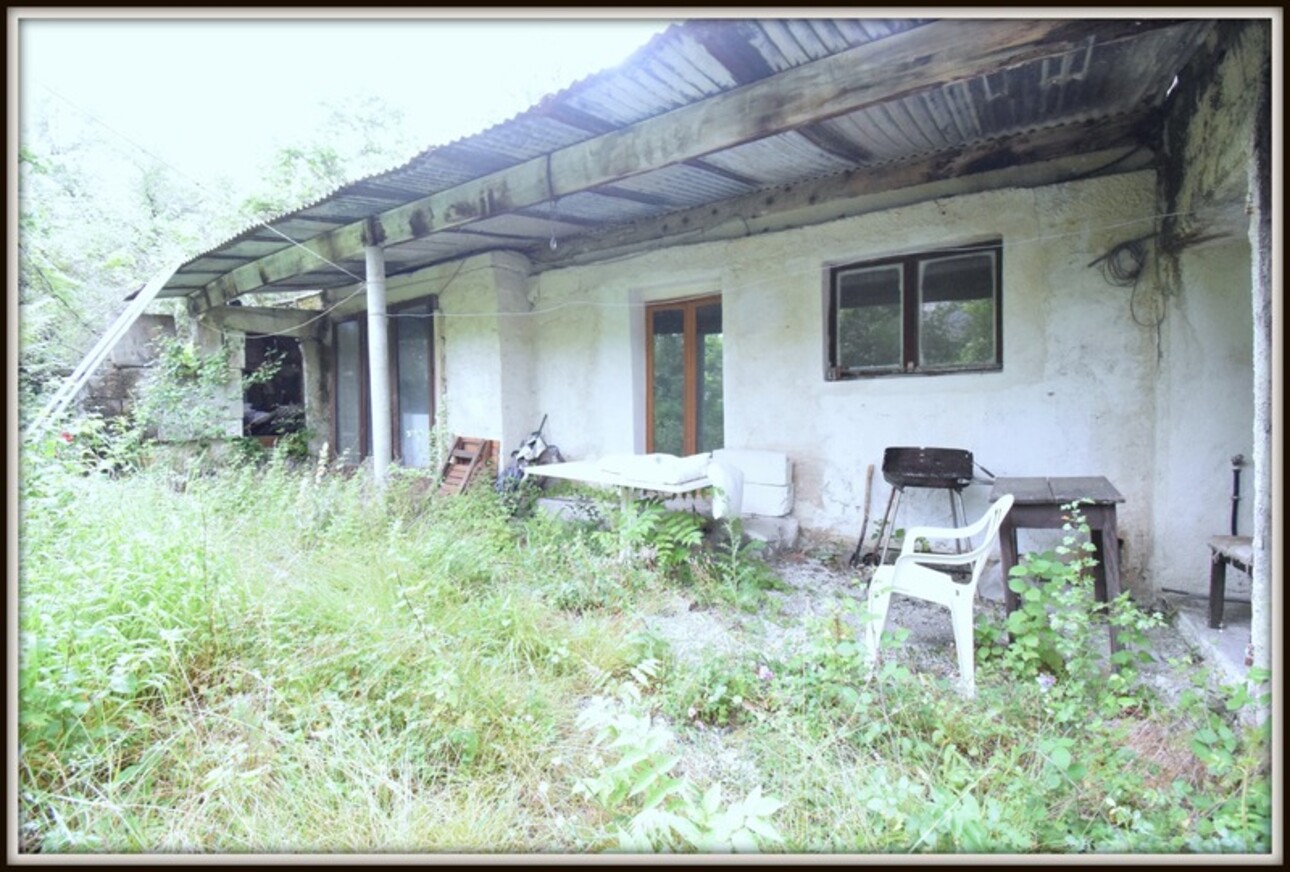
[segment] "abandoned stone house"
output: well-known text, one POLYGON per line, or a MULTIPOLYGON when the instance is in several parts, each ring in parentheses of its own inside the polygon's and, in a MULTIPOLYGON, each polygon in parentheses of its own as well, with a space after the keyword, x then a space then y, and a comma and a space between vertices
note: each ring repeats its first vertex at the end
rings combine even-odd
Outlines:
MULTIPOLYGON (((853 535, 865 493, 865 471, 890 445, 964 447, 995 476, 1103 476, 1119 490, 1119 555, 1130 588, 1202 588, 1210 566, 1206 540, 1229 529, 1231 457, 1250 459, 1236 524, 1254 537, 1254 649, 1267 663, 1272 503, 1271 79, 1274 31, 1268 19, 807 19, 692 21, 668 28, 619 67, 588 77, 504 123, 414 158, 211 248, 148 287, 160 298, 183 298, 212 337, 289 337, 299 345, 299 397, 314 444, 354 463, 427 465, 431 424, 512 447, 547 416, 547 435, 572 459, 624 452, 690 454, 722 447, 783 452, 792 462, 792 516, 803 529, 853 535), (264 306, 259 295, 288 292, 292 301, 264 306)), ((931 524, 945 520, 944 497, 911 493, 907 511, 931 524)), ((964 490, 969 517, 985 509, 988 487, 964 490)), ((242 408, 234 396, 229 431, 239 432, 242 408)), ((877 478, 872 499, 881 506, 887 485, 877 478)))

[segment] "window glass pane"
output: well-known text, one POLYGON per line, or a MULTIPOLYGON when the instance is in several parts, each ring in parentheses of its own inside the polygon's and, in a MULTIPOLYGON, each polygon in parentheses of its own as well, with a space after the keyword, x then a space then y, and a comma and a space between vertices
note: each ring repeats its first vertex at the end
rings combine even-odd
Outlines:
POLYGON ((363 371, 361 356, 360 325, 357 319, 336 324, 336 353, 337 367, 336 390, 336 423, 337 435, 336 456, 351 464, 361 462, 362 453, 360 425, 361 405, 361 382, 363 371))
POLYGON ((723 427, 724 415, 722 394, 723 364, 722 326, 720 302, 696 308, 697 334, 695 371, 696 375, 697 427, 696 451, 700 453, 711 451, 723 447, 723 427))
POLYGON ((400 456, 402 465, 409 467, 427 467, 430 463, 431 395, 430 369, 432 348, 432 319, 428 305, 401 311, 397 323, 398 411, 400 456))
POLYGON ((982 252, 935 259, 920 263, 920 365, 926 367, 992 364, 996 360, 995 343, 995 252, 982 252))
POLYGON ((654 451, 679 455, 683 454, 684 383, 683 310, 656 310, 651 313, 650 340, 652 344, 653 364, 652 382, 653 424, 652 442, 654 451))
POLYGON ((837 309, 836 316, 837 338, 837 365, 845 369, 901 368, 903 334, 902 325, 902 270, 896 265, 841 271, 837 276, 837 309))

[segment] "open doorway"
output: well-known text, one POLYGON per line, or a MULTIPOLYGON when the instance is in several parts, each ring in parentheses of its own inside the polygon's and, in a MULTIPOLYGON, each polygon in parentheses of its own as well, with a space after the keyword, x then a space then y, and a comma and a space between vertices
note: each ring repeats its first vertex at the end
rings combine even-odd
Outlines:
POLYGON ((248 382, 243 399, 243 436, 257 438, 265 447, 273 447, 280 437, 305 431, 302 355, 297 341, 288 337, 247 334, 245 344, 245 361, 243 373, 248 382))

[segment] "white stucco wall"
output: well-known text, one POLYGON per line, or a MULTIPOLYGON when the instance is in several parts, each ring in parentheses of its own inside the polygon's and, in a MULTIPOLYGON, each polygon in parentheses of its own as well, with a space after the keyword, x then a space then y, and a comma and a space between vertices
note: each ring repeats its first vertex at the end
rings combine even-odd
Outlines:
MULTIPOLYGON (((1154 173, 1140 173, 1036 189, 1012 189, 962 196, 755 238, 670 249, 603 263, 546 272, 531 279, 536 404, 551 415, 548 432, 572 458, 640 449, 643 435, 643 301, 718 291, 724 300, 726 446, 783 450, 795 459, 796 514, 804 527, 850 537, 858 531, 866 464, 880 465, 885 446, 930 445, 967 448, 996 475, 1106 475, 1127 498, 1119 513, 1127 580, 1137 583, 1151 558, 1155 584, 1176 582, 1194 556, 1174 558, 1181 545, 1211 536, 1214 511, 1196 513, 1194 483, 1198 457, 1222 444, 1220 463, 1247 443, 1248 422, 1230 382, 1243 376, 1241 317, 1232 304, 1249 298, 1235 252, 1194 265, 1183 309, 1166 319, 1165 356, 1158 365, 1155 331, 1133 323, 1129 289, 1109 285, 1090 263, 1117 243, 1152 231, 1156 190, 1154 173), (1003 372, 829 382, 824 379, 824 272, 829 265, 1003 237, 1003 372), (1204 431, 1190 437, 1177 426, 1178 406, 1204 394, 1223 408, 1190 426, 1204 431), (1157 435, 1162 414, 1169 436, 1157 435), (1153 508, 1158 497, 1171 508, 1153 508)), ((900 523, 948 521, 948 501, 942 493, 911 490, 900 523)), ((965 494, 970 516, 984 509, 989 488, 977 485, 965 494)), ((872 512, 881 514, 889 489, 877 473, 872 512)), ((1149 304, 1157 288, 1149 271, 1139 287, 1139 305, 1149 304)), ((1022 534, 1022 548, 1044 545, 1050 537, 1022 534)), ((1227 479, 1216 486, 1220 519, 1227 479)))
MULTIPOLYGON (((645 302, 719 293, 723 303, 725 446, 785 451, 794 459, 797 518, 805 529, 848 538, 859 532, 866 464, 880 468, 884 448, 898 444, 968 448, 995 475, 1106 475, 1127 498, 1119 512, 1126 583, 1179 586, 1195 575, 1197 543, 1224 529, 1230 454, 1249 451, 1249 254, 1229 245, 1184 258, 1187 288, 1169 299, 1159 362, 1155 330, 1133 322, 1129 289, 1108 284, 1090 263, 1118 243, 1153 231, 1157 189, 1155 173, 1146 171, 1049 187, 968 194, 773 234, 667 249, 524 277, 529 264, 517 255, 489 255, 408 278, 391 291, 400 298, 439 293, 439 397, 454 432, 501 439, 506 452, 547 413, 546 437, 572 459, 644 449, 645 302), (1003 239, 1003 368, 1001 372, 827 381, 824 374, 826 275, 830 265, 994 239, 1003 239)), ((949 502, 943 492, 909 491, 900 524, 948 522, 949 502)), ((964 494, 969 517, 983 512, 990 487, 982 483, 964 494)), ((1139 305, 1148 307, 1160 290, 1150 269, 1139 285, 1139 305)), ((874 480, 872 516, 880 517, 889 491, 879 471, 874 480)), ((1047 546, 1053 535, 1022 532, 1021 548, 1047 546)))
MULTIPOLYGON (((1164 362, 1158 388, 1161 425, 1157 431, 1158 486, 1153 543, 1153 563, 1157 585, 1203 593, 1208 591, 1209 537, 1230 532, 1231 456, 1240 453, 1250 465, 1253 459, 1253 394, 1252 325, 1249 245, 1239 237, 1222 244, 1182 253, 1179 290, 1171 299, 1164 326, 1164 362)), ((1242 499, 1238 507, 1239 533, 1249 536, 1252 530, 1253 488, 1252 465, 1242 471, 1242 499)), ((1237 572, 1231 581, 1239 587, 1242 582, 1237 572)))
MULTIPOLYGON (((422 270, 389 280, 387 291, 391 306, 437 295, 435 342, 435 414, 442 414, 450 433, 499 441, 504 455, 540 423, 533 401, 530 343, 533 334, 527 296, 529 265, 526 258, 512 253, 496 252, 422 270)), ((342 314, 350 314, 353 306, 337 310, 342 314)))
MULTIPOLYGON (((1271 24, 1256 20, 1226 23, 1214 31, 1202 57, 1180 76, 1180 88, 1166 116, 1163 132, 1164 169, 1160 177, 1161 210, 1172 214, 1174 236, 1185 246, 1175 261, 1166 260, 1165 277, 1172 296, 1164 328, 1166 367, 1160 384, 1159 483, 1153 561, 1160 586, 1206 593, 1210 560, 1206 539, 1230 531, 1231 455, 1245 456, 1237 527, 1242 536, 1255 534, 1255 492, 1260 470, 1255 468, 1255 395, 1268 396, 1267 383, 1255 388, 1254 266, 1250 243, 1249 182, 1255 128, 1270 51, 1271 24), (1197 237, 1208 242, 1191 248, 1197 237)), ((1244 573, 1228 573, 1238 592, 1248 582, 1244 573)))

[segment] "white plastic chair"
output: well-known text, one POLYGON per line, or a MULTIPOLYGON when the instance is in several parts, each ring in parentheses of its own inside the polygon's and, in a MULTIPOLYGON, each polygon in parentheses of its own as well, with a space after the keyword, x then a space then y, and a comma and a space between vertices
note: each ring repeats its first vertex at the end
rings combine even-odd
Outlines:
POLYGON ((992 505, 981 519, 969 526, 961 528, 914 527, 906 532, 901 552, 893 564, 877 567, 869 587, 868 608, 873 617, 866 629, 870 669, 876 666, 879 641, 885 626, 892 592, 944 605, 950 609, 962 689, 969 697, 975 693, 973 610, 977 586, 1002 520, 1013 504, 1013 495, 1005 495, 992 505), (979 545, 964 553, 940 553, 918 552, 914 550, 918 540, 972 540, 984 531, 984 537, 979 545), (947 573, 928 566, 963 566, 971 564, 969 581, 959 582, 947 573))

